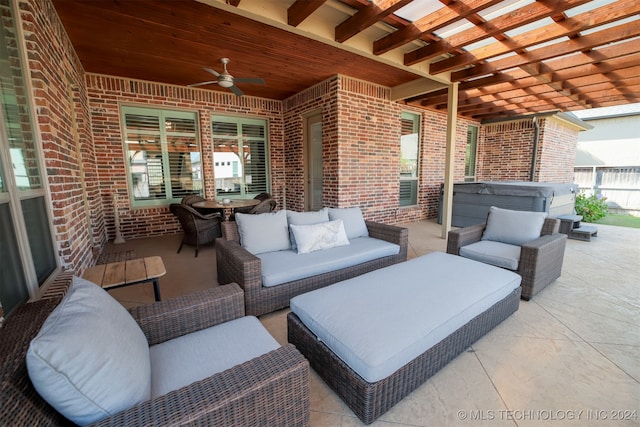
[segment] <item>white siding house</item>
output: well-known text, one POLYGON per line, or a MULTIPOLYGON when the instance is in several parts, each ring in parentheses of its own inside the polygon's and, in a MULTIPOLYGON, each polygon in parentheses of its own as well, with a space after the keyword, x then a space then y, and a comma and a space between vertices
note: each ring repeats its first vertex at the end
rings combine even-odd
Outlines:
POLYGON ((580 133, 578 137, 575 170, 575 181, 586 194, 600 194, 607 197, 610 211, 640 215, 640 104, 631 104, 624 106, 586 110, 572 113, 594 128, 580 133))

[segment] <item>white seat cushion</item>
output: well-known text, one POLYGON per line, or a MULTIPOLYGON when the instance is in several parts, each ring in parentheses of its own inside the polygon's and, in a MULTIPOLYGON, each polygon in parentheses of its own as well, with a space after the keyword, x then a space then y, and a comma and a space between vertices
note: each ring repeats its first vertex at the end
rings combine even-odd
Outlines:
POLYGON ((257 318, 250 316, 246 316, 186 335, 150 347, 151 365, 151 394, 152 398, 158 397, 225 370, 274 350, 280 347, 276 340, 270 335, 257 318))
POLYGON ((350 240, 349 245, 335 247, 303 254, 299 254, 293 251, 278 251, 256 255, 262 260, 262 285, 267 287, 281 284, 357 265, 369 261, 387 256, 397 255, 400 251, 400 246, 383 240, 369 237, 358 237, 350 240))
POLYGON ((518 269, 521 250, 520 246, 513 245, 505 243, 483 240, 460 248, 459 254, 463 257, 515 271, 518 269))
POLYGON ((294 297, 291 301, 291 309, 311 331, 341 359, 368 382, 374 382, 387 377, 505 297, 520 286, 521 277, 510 271, 449 254, 436 252, 381 269, 323 288, 294 297))
POLYGON ((26 359, 29 376, 38 393, 61 414, 76 424, 85 425, 134 406, 149 399, 151 387, 150 363, 148 342, 139 326, 122 305, 96 284, 80 278, 74 277, 68 292, 44 323, 39 333, 31 342, 26 359))

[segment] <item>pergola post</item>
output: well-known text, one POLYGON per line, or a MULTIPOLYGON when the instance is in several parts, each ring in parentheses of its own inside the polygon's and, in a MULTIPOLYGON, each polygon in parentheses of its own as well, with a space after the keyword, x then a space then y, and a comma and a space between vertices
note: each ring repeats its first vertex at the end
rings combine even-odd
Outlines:
POLYGON ((442 210, 442 238, 446 240, 448 232, 451 228, 453 187, 455 160, 456 131, 457 123, 458 89, 459 83, 455 82, 448 85, 447 122, 446 147, 445 174, 444 181, 442 210))

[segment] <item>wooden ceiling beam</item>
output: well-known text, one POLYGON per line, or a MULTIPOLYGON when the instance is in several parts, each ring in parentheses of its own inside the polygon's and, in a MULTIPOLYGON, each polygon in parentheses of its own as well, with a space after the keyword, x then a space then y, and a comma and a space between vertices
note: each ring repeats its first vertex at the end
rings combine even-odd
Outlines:
POLYGON ((583 13, 560 23, 554 23, 513 37, 512 40, 516 47, 506 45, 502 43, 493 43, 470 52, 430 64, 430 74, 437 74, 466 66, 497 56, 566 36, 629 17, 640 13, 640 3, 635 0, 621 0, 612 4, 583 13))
POLYGON ((407 53, 403 56, 405 65, 411 65, 434 58, 445 53, 451 53, 458 49, 481 40, 539 20, 556 14, 561 11, 586 3, 592 0, 569 0, 561 2, 554 0, 545 0, 532 3, 509 13, 500 16, 492 20, 481 23, 469 29, 453 35, 407 53))
POLYGON ((287 21, 289 25, 296 27, 301 23, 321 6, 327 1, 325 0, 296 0, 287 10, 287 21))
POLYGON ((350 17, 335 27, 335 40, 341 43, 345 41, 378 22, 383 20, 389 15, 394 13, 402 7, 410 3, 413 0, 374 0, 366 7, 360 10, 350 17))
POLYGON ((495 72, 521 66, 532 63, 541 63, 548 59, 581 51, 591 50, 595 47, 639 36, 640 34, 640 25, 636 22, 629 22, 619 26, 610 28, 581 37, 577 39, 557 43, 550 46, 543 47, 530 51, 523 55, 516 55, 492 62, 483 64, 481 67, 474 67, 464 70, 452 73, 451 76, 452 81, 459 81, 479 77, 491 71, 495 72))
POLYGON ((421 36, 427 33, 431 33, 439 29, 501 2, 503 0, 467 0, 453 2, 442 8, 416 21, 409 25, 373 42, 373 54, 380 55, 408 43, 421 38, 421 36))

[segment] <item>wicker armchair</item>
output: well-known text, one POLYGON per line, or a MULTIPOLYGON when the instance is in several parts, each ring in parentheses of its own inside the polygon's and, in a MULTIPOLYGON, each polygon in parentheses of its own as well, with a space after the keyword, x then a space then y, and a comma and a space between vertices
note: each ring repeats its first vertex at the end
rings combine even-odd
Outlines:
MULTIPOLYGON (((559 277, 561 273, 567 237, 566 235, 559 233, 560 220, 555 218, 548 218, 544 220, 539 238, 521 245, 520 256, 516 272, 521 275, 522 299, 528 300, 559 277)), ((447 253, 460 255, 460 248, 481 241, 486 224, 478 224, 448 231, 447 253)))
MULTIPOLYGON (((127 426, 142 425, 165 426, 221 425, 232 426, 261 425, 303 426, 309 425, 309 364, 292 345, 287 345, 180 389, 140 404, 95 423, 91 426, 127 426)), ((38 332, 42 324, 63 297, 59 296, 24 304, 16 309, 0 329, 0 426, 68 426, 73 425, 40 397, 29 379, 26 363, 26 355, 30 341, 38 332)), ((243 292, 235 285, 213 288, 189 295, 128 310, 142 328, 151 345, 222 323, 244 315, 243 292)))
POLYGON ((185 204, 170 204, 170 211, 177 217, 181 224, 184 232, 184 235, 179 248, 177 252, 180 252, 184 244, 192 245, 196 247, 194 256, 198 256, 199 247, 214 242, 216 238, 222 236, 220 224, 222 220, 220 213, 214 213, 205 215, 186 205, 185 204))

